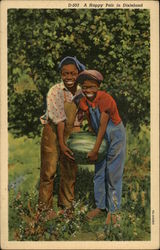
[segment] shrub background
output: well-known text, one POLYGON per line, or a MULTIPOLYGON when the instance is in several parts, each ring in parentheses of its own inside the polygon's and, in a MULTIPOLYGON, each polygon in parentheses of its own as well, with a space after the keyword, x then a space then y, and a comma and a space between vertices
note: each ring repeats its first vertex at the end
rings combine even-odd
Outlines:
POLYGON ((62 58, 68 55, 75 56, 86 65, 87 68, 94 68, 102 72, 104 76, 104 82, 102 88, 107 90, 116 100, 123 122, 131 125, 133 131, 138 130, 142 124, 149 124, 150 118, 150 16, 148 10, 132 9, 129 10, 125 9, 106 9, 102 10, 92 9, 86 10, 74 9, 8 9, 8 75, 9 79, 8 84, 9 104, 9 129, 12 129, 16 135, 27 135, 34 136, 40 133, 40 129, 39 116, 44 112, 46 104, 46 95, 50 87, 61 79, 58 70, 58 65, 62 58))

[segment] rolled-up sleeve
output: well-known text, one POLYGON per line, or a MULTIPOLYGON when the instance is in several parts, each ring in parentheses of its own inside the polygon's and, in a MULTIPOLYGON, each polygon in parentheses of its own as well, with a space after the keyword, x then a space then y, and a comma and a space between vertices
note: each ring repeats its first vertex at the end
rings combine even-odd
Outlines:
POLYGON ((62 121, 66 120, 66 117, 64 109, 64 97, 63 90, 59 88, 53 88, 55 87, 51 88, 49 92, 48 91, 47 100, 47 108, 49 119, 51 119, 54 124, 57 124, 62 121))

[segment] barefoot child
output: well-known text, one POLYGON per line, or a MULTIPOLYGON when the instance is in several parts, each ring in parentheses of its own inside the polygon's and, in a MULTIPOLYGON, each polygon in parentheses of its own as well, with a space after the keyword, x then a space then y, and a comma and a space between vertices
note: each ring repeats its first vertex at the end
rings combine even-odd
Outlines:
POLYGON ((61 62, 59 66, 62 82, 58 83, 51 87, 47 95, 47 111, 45 116, 41 117, 41 121, 44 127, 43 130, 41 144, 41 169, 40 176, 39 199, 39 212, 44 210, 48 211, 48 218, 52 219, 57 216, 55 211, 53 209, 53 199, 54 181, 57 169, 58 163, 60 168, 60 179, 58 201, 58 206, 63 209, 72 209, 74 200, 74 190, 76 178, 77 170, 77 166, 74 161, 68 160, 73 158, 71 150, 66 146, 66 140, 69 135, 74 131, 80 130, 80 123, 77 117, 77 109, 76 105, 72 102, 72 98, 79 95, 82 92, 79 90, 75 81, 79 73, 85 69, 85 66, 78 61, 76 57, 66 56, 61 62))
POLYGON ((116 218, 114 214, 120 207, 121 200, 122 186, 122 180, 125 156, 125 149, 126 143, 125 134, 125 130, 117 108, 116 102, 107 92, 99 90, 99 86, 103 79, 101 73, 95 70, 86 70, 79 74, 76 82, 81 84, 84 95, 79 104, 79 108, 86 113, 93 129, 97 136, 96 142, 92 150, 88 154, 88 158, 93 162, 97 161, 98 156, 98 152, 103 139, 104 137, 108 143, 108 150, 106 153, 106 158, 99 163, 95 163, 94 190, 95 201, 96 205, 96 209, 90 211, 87 215, 88 218, 91 219, 101 214, 103 210, 107 212, 107 217, 106 222, 108 225, 111 221, 116 222, 116 218))

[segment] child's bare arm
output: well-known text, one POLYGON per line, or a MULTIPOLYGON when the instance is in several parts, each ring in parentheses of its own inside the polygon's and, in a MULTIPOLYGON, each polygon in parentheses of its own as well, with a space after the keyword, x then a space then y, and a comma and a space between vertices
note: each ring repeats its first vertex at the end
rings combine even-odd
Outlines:
POLYGON ((103 140, 107 125, 108 124, 109 116, 107 113, 103 112, 101 114, 100 120, 100 124, 98 133, 95 145, 94 146, 93 150, 88 153, 88 158, 93 161, 97 160, 98 156, 98 152, 101 145, 102 141, 103 140))
POLYGON ((64 132, 65 124, 64 122, 60 122, 57 124, 57 128, 58 138, 60 148, 63 153, 72 160, 74 160, 74 157, 72 156, 73 154, 71 150, 65 145, 64 138, 64 132))

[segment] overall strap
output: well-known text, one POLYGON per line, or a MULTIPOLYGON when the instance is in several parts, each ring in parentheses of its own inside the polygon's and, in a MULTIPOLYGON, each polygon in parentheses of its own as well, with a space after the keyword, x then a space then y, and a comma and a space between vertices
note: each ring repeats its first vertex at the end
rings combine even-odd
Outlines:
POLYGON ((86 103, 88 107, 88 108, 92 108, 92 107, 88 102, 86 99, 86 103))
POLYGON ((90 104, 89 103, 86 99, 86 103, 89 109, 90 108, 93 110, 99 109, 99 107, 98 106, 94 106, 94 107, 90 104))
POLYGON ((97 107, 96 109, 92 108, 92 107, 86 99, 86 103, 89 109, 90 119, 92 127, 96 134, 98 133, 99 126, 99 122, 98 117, 96 113, 100 111, 99 110, 97 107))

